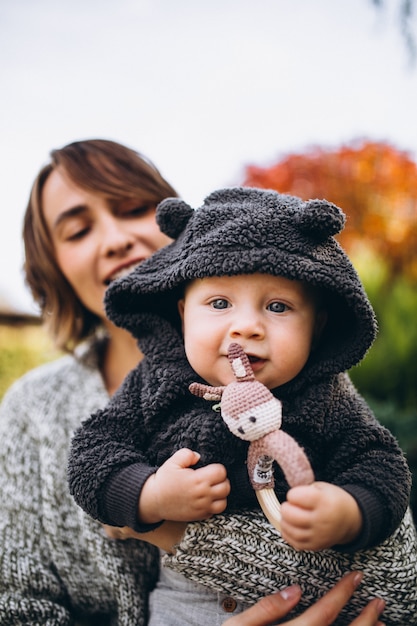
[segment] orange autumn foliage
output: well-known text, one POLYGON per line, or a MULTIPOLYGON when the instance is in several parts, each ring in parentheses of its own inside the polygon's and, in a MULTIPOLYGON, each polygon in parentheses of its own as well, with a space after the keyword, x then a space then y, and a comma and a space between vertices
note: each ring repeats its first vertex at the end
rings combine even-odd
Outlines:
POLYGON ((385 259, 391 279, 401 274, 417 282, 417 165, 406 152, 400 151, 385 143, 360 141, 333 150, 315 147, 304 153, 288 155, 271 167, 246 166, 243 185, 274 189, 280 192, 299 196, 304 199, 315 198, 325 198, 341 207, 347 215, 346 227, 338 238, 348 253, 353 255, 365 247, 379 257, 385 259))

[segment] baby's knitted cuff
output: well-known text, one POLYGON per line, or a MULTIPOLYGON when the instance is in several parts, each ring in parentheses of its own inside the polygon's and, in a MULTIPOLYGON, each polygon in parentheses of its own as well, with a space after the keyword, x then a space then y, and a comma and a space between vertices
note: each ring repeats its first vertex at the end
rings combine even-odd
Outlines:
POLYGON ((128 466, 122 469, 109 480, 103 498, 103 504, 106 523, 115 526, 127 526, 133 529, 137 532, 147 532, 158 527, 162 522, 154 524, 141 524, 138 519, 138 503, 141 491, 145 482, 150 476, 156 472, 157 468, 140 463, 136 463, 128 466))

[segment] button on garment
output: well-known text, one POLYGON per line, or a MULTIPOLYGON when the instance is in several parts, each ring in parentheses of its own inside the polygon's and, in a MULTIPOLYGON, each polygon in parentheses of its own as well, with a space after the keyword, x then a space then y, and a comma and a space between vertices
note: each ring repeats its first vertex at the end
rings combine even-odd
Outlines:
POLYGON ((224 611, 228 613, 232 613, 236 610, 237 606, 237 602, 232 597, 228 596, 222 600, 222 607, 224 611))
POLYGON ((238 602, 225 591, 223 593, 213 592, 210 588, 188 580, 185 576, 163 565, 160 569, 160 577, 155 589, 151 592, 149 604, 150 612, 148 626, 221 626, 233 615, 239 614, 248 606, 238 602))

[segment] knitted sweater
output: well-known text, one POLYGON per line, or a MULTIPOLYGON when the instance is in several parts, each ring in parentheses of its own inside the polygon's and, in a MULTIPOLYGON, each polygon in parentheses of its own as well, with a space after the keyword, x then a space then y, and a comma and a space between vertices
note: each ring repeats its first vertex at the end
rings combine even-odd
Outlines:
MULTIPOLYGON (((69 460, 70 489, 76 500, 90 515, 107 523, 120 526, 128 525, 142 532, 154 527, 141 525, 137 518, 137 504, 142 486, 151 473, 182 446, 196 450, 202 455, 198 466, 218 462, 226 466, 231 485, 227 513, 259 507, 249 480, 245 464, 248 443, 233 436, 217 412, 213 411, 209 402, 192 396, 187 386, 198 378, 187 362, 180 334, 165 320, 155 315, 144 314, 139 325, 140 342, 145 358, 128 376, 107 407, 95 413, 75 434, 69 460)), ((378 423, 346 374, 341 373, 304 386, 298 395, 282 388, 273 391, 283 402, 283 429, 293 436, 304 449, 310 460, 317 480, 324 480, 343 487, 355 497, 362 511, 364 523, 362 532, 356 543, 342 548, 350 550, 368 547, 388 537, 400 523, 407 508, 410 485, 410 475, 404 458, 393 436, 378 423)), ((275 489, 279 500, 283 500, 288 489, 283 473, 275 467, 275 489)))
POLYGON ((8 626, 24 624, 57 626, 72 625, 128 626, 147 623, 147 594, 156 581, 158 562, 157 550, 144 543, 135 541, 120 542, 107 539, 100 525, 87 516, 74 502, 67 489, 66 462, 71 434, 85 415, 106 404, 108 397, 96 365, 96 345, 78 358, 67 356, 33 370, 15 383, 5 396, 0 409, 0 543, 0 623, 8 626))

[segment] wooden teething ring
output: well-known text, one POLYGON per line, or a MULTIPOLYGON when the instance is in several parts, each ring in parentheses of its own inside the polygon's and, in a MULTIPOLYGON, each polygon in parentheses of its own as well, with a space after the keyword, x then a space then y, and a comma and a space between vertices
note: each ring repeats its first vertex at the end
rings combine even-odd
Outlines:
POLYGON ((258 501, 265 515, 274 527, 280 530, 281 516, 281 507, 271 483, 263 487, 257 479, 257 469, 259 465, 259 459, 263 458, 263 466, 269 463, 269 471, 272 477, 272 464, 274 459, 281 468, 290 487, 311 484, 314 480, 314 475, 309 461, 304 451, 299 445, 288 433, 280 429, 271 432, 256 441, 251 442, 248 454, 248 470, 251 481, 255 489, 258 501))
POLYGON ((270 523, 279 531, 281 530, 281 506, 279 501, 273 489, 269 488, 264 489, 256 491, 256 495, 263 512, 267 518, 270 523))

